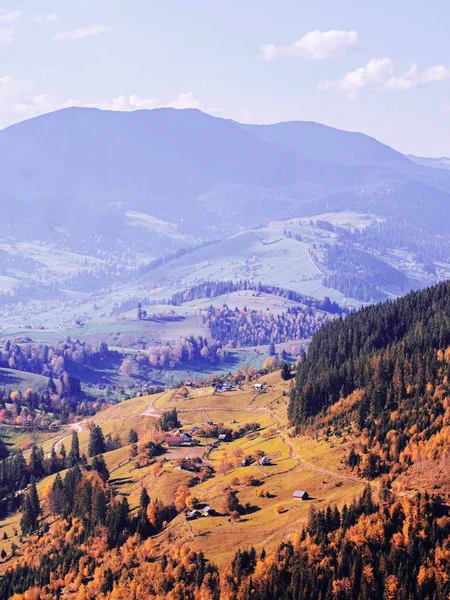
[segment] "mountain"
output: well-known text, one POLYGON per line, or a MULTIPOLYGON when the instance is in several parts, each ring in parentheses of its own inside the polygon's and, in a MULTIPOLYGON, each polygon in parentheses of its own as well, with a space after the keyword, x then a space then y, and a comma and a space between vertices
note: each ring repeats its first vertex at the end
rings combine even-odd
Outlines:
POLYGON ((407 158, 416 164, 434 168, 450 170, 450 158, 446 157, 436 158, 425 157, 421 157, 413 155, 406 155, 407 158))
MULTIPOLYGON (((60 315, 74 312, 90 292, 111 294, 112 286, 132 283, 134 287, 156 286, 167 281, 182 288, 187 283, 182 279, 176 282, 170 270, 173 258, 197 248, 199 257, 212 251, 211 262, 230 245, 241 244, 240 261, 251 260, 254 245, 235 237, 245 231, 265 228, 269 222, 350 210, 386 219, 407 219, 413 226, 426 228, 429 236, 446 236, 450 222, 450 173, 418 164, 367 135, 342 131, 316 123, 290 122, 267 125, 246 125, 193 110, 158 109, 125 113, 85 108, 69 108, 25 121, 0 132, 0 209, 3 217, 0 238, 0 307, 36 302, 33 312, 22 311, 20 317, 41 313, 40 301, 53 302, 53 318, 57 307, 60 315), (163 267, 138 281, 141 267, 153 267, 159 258, 163 267), (210 242, 228 240, 216 249, 210 242)), ((289 243, 288 253, 300 251, 298 269, 303 263, 307 268, 295 274, 295 281, 307 281, 310 276, 304 248, 289 243)), ((374 290, 349 297, 376 299, 386 296, 374 290)), ((310 294, 322 287, 321 282, 300 289, 310 294)), ((220 279, 221 267, 213 264, 211 271, 220 279)), ((436 270, 436 253, 426 259, 436 270)), ((267 270, 254 270, 254 277, 265 276, 267 270)), ((411 260, 401 267, 407 274, 411 260)), ((411 288, 424 283, 415 278, 411 288)), ((392 248, 403 253, 405 248, 392 248)))
MULTIPOLYGON (((374 184, 382 180, 398 180, 405 183, 422 177, 422 169, 401 154, 365 135, 341 131, 318 124, 297 122, 263 126, 249 126, 211 116, 196 110, 159 109, 126 113, 84 108, 69 108, 20 123, 0 132, 0 176, 2 184, 1 207, 9 206, 5 233, 23 239, 30 236, 34 239, 51 238, 72 240, 72 247, 78 243, 81 228, 85 240, 89 234, 100 236, 102 245, 108 243, 103 238, 113 238, 128 247, 138 240, 146 247, 156 248, 147 238, 144 222, 130 223, 129 213, 148 215, 156 220, 168 221, 184 235, 210 236, 222 230, 232 234, 242 226, 253 226, 256 212, 269 220, 276 215, 293 216, 301 203, 337 192, 374 184), (16 203, 27 218, 18 222, 10 208, 16 203), (226 222, 221 220, 225 208, 227 212, 226 222)), ((173 241, 175 231, 158 234, 173 241)))

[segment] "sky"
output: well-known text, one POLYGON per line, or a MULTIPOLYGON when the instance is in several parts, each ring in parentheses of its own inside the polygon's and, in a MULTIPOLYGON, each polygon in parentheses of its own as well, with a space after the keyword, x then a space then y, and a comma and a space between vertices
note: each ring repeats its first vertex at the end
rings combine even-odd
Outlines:
POLYGON ((197 108, 217 116, 254 124, 293 120, 316 121, 339 128, 366 133, 400 151, 425 156, 450 156, 450 3, 446 0, 380 0, 375 1, 345 0, 219 0, 0 0, 0 128, 60 108, 77 105, 116 110, 129 110, 170 106, 177 108, 197 108))

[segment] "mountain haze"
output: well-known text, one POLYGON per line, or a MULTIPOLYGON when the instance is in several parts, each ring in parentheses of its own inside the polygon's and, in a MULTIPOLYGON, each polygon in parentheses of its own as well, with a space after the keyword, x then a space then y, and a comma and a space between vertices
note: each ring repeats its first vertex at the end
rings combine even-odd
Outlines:
MULTIPOLYGON (((184 231, 190 231, 194 224, 199 237, 220 230, 215 218, 231 200, 231 209, 227 222, 219 224, 232 234, 242 225, 253 226, 254 211, 247 201, 258 202, 258 214, 263 210, 269 220, 280 211, 286 216, 294 216, 299 204, 339 192, 351 194, 352 189, 386 180, 408 181, 422 178, 423 169, 392 149, 365 135, 345 132, 314 123, 291 122, 265 126, 250 126, 210 116, 197 110, 160 109, 126 113, 84 108, 70 108, 29 120, 0 131, 0 175, 2 183, 1 207, 14 201, 29 211, 29 233, 51 236, 53 227, 81 226, 94 233, 126 236, 121 219, 126 211, 136 211, 174 222, 184 231)), ((14 235, 20 235, 19 227, 7 222, 14 235)))
MULTIPOLYGON (((373 138, 311 122, 288 122, 269 125, 249 125, 215 117, 194 109, 178 110, 167 108, 129 112, 103 111, 91 108, 69 108, 21 122, 0 132, 0 209, 3 217, 0 238, 0 306, 21 300, 62 299, 64 306, 74 308, 86 299, 78 294, 96 291, 111 296, 111 285, 133 282, 133 289, 153 287, 165 282, 180 289, 199 277, 221 279, 231 277, 241 277, 249 272, 254 280, 286 286, 294 285, 288 277, 286 283, 276 274, 287 251, 293 260, 298 252, 294 289, 321 298, 331 293, 323 289, 323 279, 335 272, 326 265, 326 248, 336 238, 334 234, 325 242, 320 226, 307 231, 307 222, 292 232, 290 220, 346 211, 370 215, 369 222, 388 219, 407 220, 412 227, 424 228, 425 244, 434 247, 406 259, 402 253, 411 251, 407 235, 401 248, 394 242, 395 255, 382 258, 402 271, 410 281, 407 288, 420 287, 445 276, 440 265, 437 279, 422 278, 421 271, 434 273, 444 243, 435 236, 446 236, 450 223, 450 172, 420 165, 373 138), (218 265, 228 247, 230 257, 235 256, 234 243, 242 238, 234 236, 248 230, 259 230, 260 244, 249 243, 237 261, 250 261, 270 248, 273 272, 250 265, 218 265), (187 278, 177 279, 171 271, 173 257, 199 247, 204 249, 194 256, 210 262, 210 269, 185 259, 187 278), (271 222, 279 222, 278 233, 297 237, 281 243, 264 229, 271 222), (217 249, 211 241, 228 241, 217 249), (148 275, 139 280, 141 266, 148 275), (315 260, 310 252, 318 250, 315 260)), ((354 282, 352 272, 337 287, 352 299, 379 299, 386 295, 365 281, 354 282)), ((131 288, 123 288, 124 295, 131 295, 131 288)), ((41 307, 35 306, 34 314, 41 313, 41 307)))

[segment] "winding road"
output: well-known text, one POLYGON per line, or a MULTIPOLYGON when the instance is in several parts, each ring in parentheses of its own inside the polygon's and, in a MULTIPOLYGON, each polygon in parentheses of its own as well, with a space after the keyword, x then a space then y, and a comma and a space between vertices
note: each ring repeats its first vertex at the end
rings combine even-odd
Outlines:
MULTIPOLYGON (((68 428, 72 430, 72 432, 59 439, 58 441, 54 443, 52 449, 56 452, 57 456, 60 451, 61 447, 64 442, 72 437, 73 431, 75 431, 80 434, 83 428, 82 426, 84 422, 80 422, 78 423, 74 423, 69 425, 68 428)), ((51 452, 47 454, 49 459, 51 456, 51 452)))

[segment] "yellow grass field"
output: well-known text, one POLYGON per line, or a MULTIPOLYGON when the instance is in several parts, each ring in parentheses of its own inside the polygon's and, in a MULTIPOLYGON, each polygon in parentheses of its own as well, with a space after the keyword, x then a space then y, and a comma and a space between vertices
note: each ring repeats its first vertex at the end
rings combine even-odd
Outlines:
MULTIPOLYGON (((99 424, 105 435, 120 436, 123 446, 104 455, 116 493, 127 496, 132 513, 137 509, 142 486, 146 488, 152 500, 158 499, 167 504, 173 503, 177 486, 188 483, 194 475, 177 467, 177 458, 201 456, 215 469, 215 476, 193 487, 192 492, 202 506, 208 503, 215 511, 214 516, 200 517, 188 523, 182 512, 155 540, 155 544, 163 548, 175 538, 187 541, 191 549, 203 551, 209 559, 222 563, 229 561, 237 549, 254 545, 258 550, 275 545, 283 538, 287 538, 304 525, 311 506, 323 507, 348 503, 363 491, 364 482, 355 479, 344 463, 351 441, 334 435, 316 440, 306 436, 290 437, 287 425, 287 410, 289 383, 281 380, 278 372, 260 378, 269 387, 259 394, 251 384, 230 393, 215 393, 213 388, 190 389, 187 399, 174 390, 156 395, 136 398, 105 409, 93 417, 78 424, 81 453, 87 453, 90 424, 99 424), (259 429, 231 442, 221 442, 209 454, 205 438, 200 438, 200 446, 171 448, 159 458, 162 467, 156 475, 152 467, 136 468, 127 441, 130 428, 136 429, 139 439, 153 435, 157 419, 162 412, 176 407, 183 427, 188 432, 194 424, 200 427, 210 419, 236 430, 249 423, 258 423, 259 429), (223 499, 230 490, 236 490, 239 502, 243 509, 239 519, 235 522, 223 513, 223 499), (295 490, 306 490, 311 499, 303 502, 292 497, 295 490), (253 457, 252 463, 245 467, 239 466, 243 456, 253 457), (269 464, 260 466, 257 457, 268 456, 269 464)), ((0 522, 0 538, 6 531, 8 539, 0 542, 9 555, 12 541, 20 547, 19 532, 20 513, 0 522)), ((47 454, 54 443, 63 441, 68 452, 74 425, 39 441, 47 454)), ((54 480, 55 474, 38 483, 38 491, 41 499, 54 480)))

